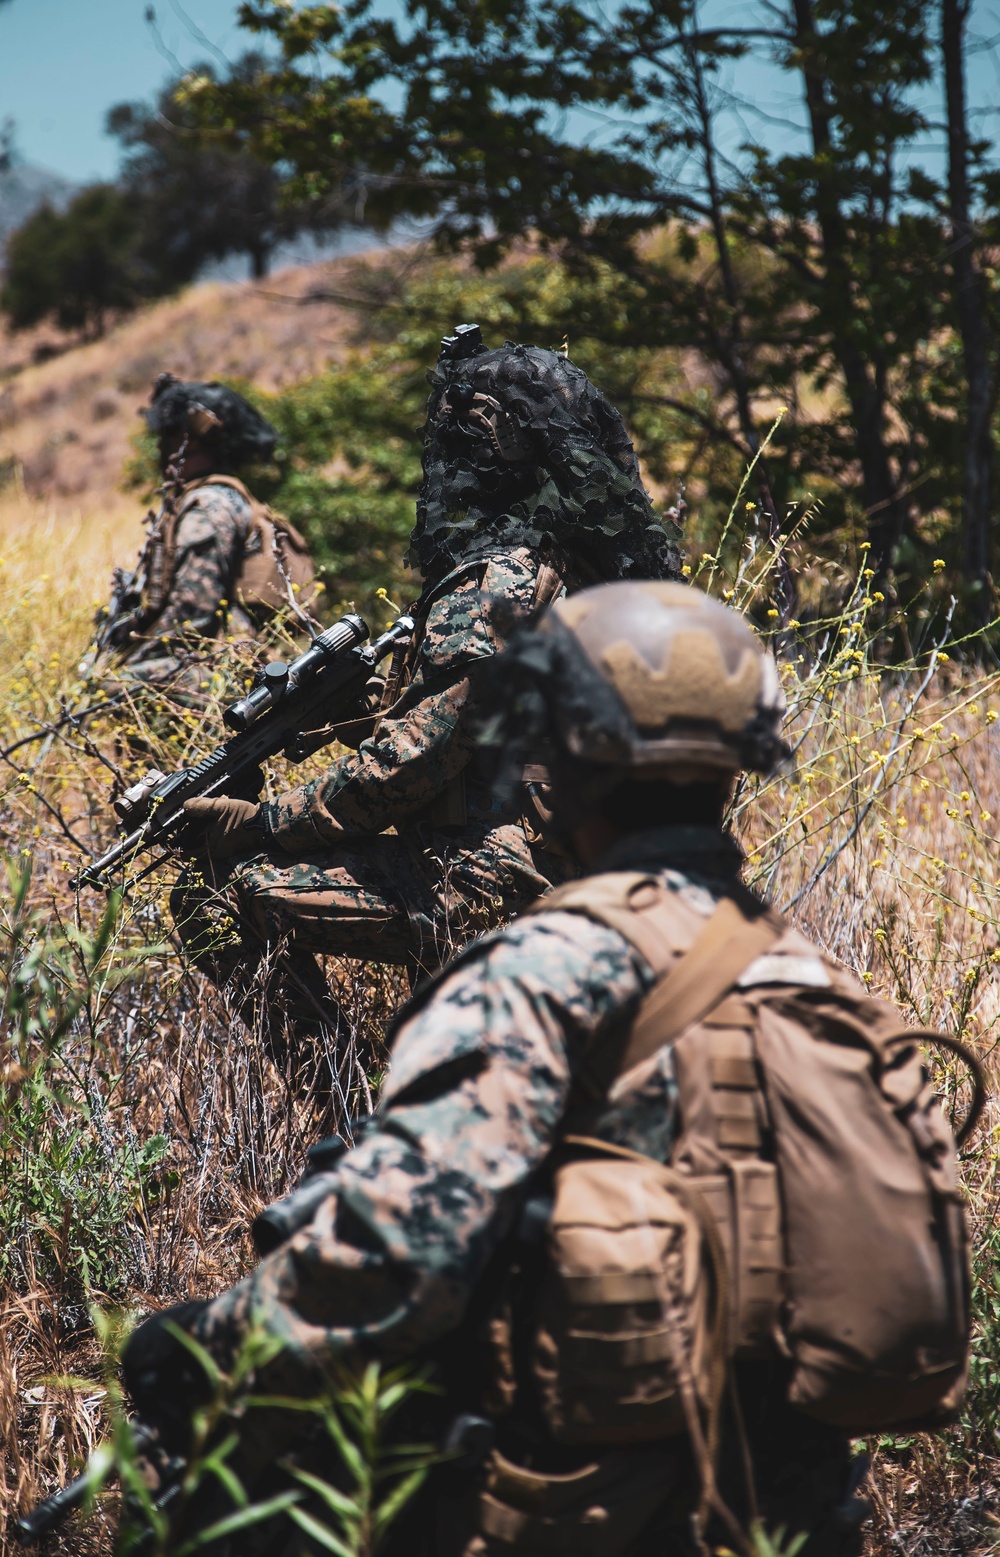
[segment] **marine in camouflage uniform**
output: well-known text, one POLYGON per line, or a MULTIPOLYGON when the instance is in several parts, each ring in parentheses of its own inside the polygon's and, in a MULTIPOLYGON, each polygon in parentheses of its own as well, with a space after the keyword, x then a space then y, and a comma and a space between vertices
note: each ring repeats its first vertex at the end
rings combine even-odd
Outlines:
POLYGON ((261 806, 223 799, 190 802, 185 810, 207 830, 195 845, 203 857, 181 877, 172 902, 175 920, 190 956, 220 984, 232 988, 248 1025, 262 1024, 282 1052, 277 1026, 290 1019, 294 1033, 337 1027, 338 1016, 313 953, 331 953, 433 971, 462 942, 502 921, 569 873, 569 862, 546 846, 523 784, 499 802, 476 756, 475 732, 484 715, 479 679, 504 642, 509 625, 549 600, 596 577, 677 576, 677 546, 651 508, 622 419, 581 371, 559 354, 521 345, 486 351, 476 326, 467 326, 448 339, 433 374, 424 439, 424 473, 408 560, 423 572, 425 589, 415 609, 416 633, 402 674, 391 679, 375 732, 318 778, 261 806))
MULTIPOLYGON (((525 918, 469 947, 401 1014, 377 1114, 360 1141, 327 1175, 328 1196, 307 1223, 238 1285, 214 1300, 174 1312, 225 1369, 250 1331, 263 1331, 279 1350, 254 1382, 266 1394, 314 1398, 343 1364, 430 1362, 442 1387, 441 1419, 490 1425, 490 1452, 439 1467, 387 1545, 401 1557, 495 1557, 562 1552, 579 1557, 650 1557, 691 1552, 698 1475, 683 1436, 632 1445, 553 1443, 525 1380, 500 1408, 490 1405, 490 1339, 512 1263, 522 1268, 512 1292, 521 1323, 530 1323, 536 1301, 523 1251, 529 1198, 562 1135, 570 1130, 668 1163, 679 1131, 678 1089, 670 1046, 658 1050, 629 1086, 596 1099, 583 1080, 593 1055, 618 1048, 655 976, 635 944, 616 928, 558 906, 525 918)), ((662 713, 640 723, 622 695, 609 704, 609 671, 584 663, 564 612, 611 592, 593 589, 549 612, 562 631, 524 633, 497 668, 493 693, 506 700, 507 732, 550 728, 553 823, 594 875, 638 870, 668 898, 693 939, 720 900, 740 895, 741 852, 720 827, 723 805, 739 765, 767 771, 784 751, 778 732, 784 704, 774 667, 758 650, 755 677, 694 679, 685 722, 697 737, 635 777, 621 742, 623 731, 634 751, 661 734, 662 713), (726 730, 711 728, 713 708, 726 702, 726 730)), ((737 1366, 736 1388, 752 1453, 760 1515, 767 1528, 808 1533, 805 1557, 855 1550, 863 1506, 849 1491, 847 1437, 790 1410, 772 1363, 737 1366)), ((169 1348, 157 1318, 140 1328, 126 1355, 126 1378, 139 1410, 183 1444, 183 1386, 164 1395, 169 1348)), ((273 1464, 295 1439, 292 1419, 268 1408, 241 1418, 240 1472, 260 1496, 273 1489, 273 1464)), ((748 1522, 740 1438, 731 1421, 723 1445, 719 1480, 732 1507, 748 1522)), ((676 589, 667 602, 681 623, 672 642, 703 627, 676 589)), ((644 688, 655 700, 672 652, 668 637, 662 664, 646 664, 644 688)), ((305 1549, 270 1526, 264 1550, 282 1554, 305 1549)), ((625 619, 642 615, 641 585, 630 589, 625 619)), ((618 657, 614 688, 629 687, 628 657, 618 657)), ((187 1409, 204 1389, 187 1370, 187 1409)), ((709 1528, 709 1545, 731 1536, 709 1528)))
POLYGON ((100 618, 98 628, 109 640, 90 671, 102 674, 108 690, 149 688, 179 706, 202 707, 224 635, 252 641, 269 613, 241 599, 237 586, 248 552, 258 543, 255 504, 235 473, 242 465, 269 459, 278 440, 275 431, 243 397, 221 384, 180 381, 166 372, 156 380, 150 405, 142 412, 149 428, 158 437, 164 499, 160 513, 148 516, 150 529, 132 598, 123 602, 118 622, 112 605, 106 628, 100 618))

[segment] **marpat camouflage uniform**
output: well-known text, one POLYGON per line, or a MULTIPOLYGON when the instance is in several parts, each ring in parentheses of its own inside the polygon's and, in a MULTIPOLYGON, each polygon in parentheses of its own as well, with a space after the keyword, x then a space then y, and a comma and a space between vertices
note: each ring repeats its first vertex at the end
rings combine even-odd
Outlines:
POLYGON ((531 610, 540 563, 535 554, 523 548, 478 559, 456 570, 433 593, 416 653, 410 683, 375 735, 338 760, 327 774, 279 797, 272 807, 272 846, 266 856, 189 867, 176 887, 171 908, 189 954, 215 978, 249 981, 266 945, 290 936, 298 975, 317 998, 325 986, 318 969, 303 952, 327 952, 433 970, 470 936, 491 927, 573 872, 527 831, 518 800, 499 802, 476 767, 475 723, 478 711, 474 690, 476 666, 502 648, 497 609, 531 610))
POLYGON ((418 649, 410 664, 413 678, 372 739, 335 763, 328 775, 269 802, 262 819, 272 840, 267 855, 187 870, 174 895, 172 911, 189 954, 217 983, 233 982, 246 1020, 262 1024, 283 1049, 275 1024, 285 1013, 324 1035, 339 1024, 311 950, 405 964, 414 970, 433 970, 471 936, 491 928, 570 873, 570 866, 528 834, 524 797, 499 805, 475 756, 475 726, 485 701, 477 696, 476 676, 502 646, 501 618, 525 615, 555 597, 561 579, 570 592, 594 578, 678 576, 677 543, 653 511, 624 422, 582 371, 558 353, 517 344, 487 352, 475 327, 472 353, 454 357, 450 337, 431 375, 421 483, 408 559, 422 570, 426 588, 417 609, 418 649), (290 942, 268 988, 262 991, 256 970, 275 967, 267 948, 290 942))
MULTIPOLYGON (((257 1382, 269 1393, 312 1398, 339 1363, 431 1358, 448 1388, 447 1413, 478 1408, 461 1390, 482 1375, 483 1329, 463 1324, 471 1305, 481 1308, 484 1273, 510 1233, 528 1184, 561 1134, 575 1075, 595 1044, 615 1043, 654 981, 649 965, 619 932, 577 914, 556 910, 514 924, 468 949, 403 1016, 377 1114, 358 1145, 335 1168, 335 1188, 308 1225, 258 1265, 248 1278, 207 1305, 191 1328, 225 1368, 251 1326, 279 1340, 283 1349, 257 1382)), ((746 1410, 770 1412, 766 1422, 751 1420, 764 1519, 796 1531, 816 1526, 818 1506, 828 1514, 842 1487, 847 1442, 837 1433, 781 1408, 754 1378, 746 1410), (781 1470, 801 1456, 809 1470, 784 1486, 781 1470)), ((606 854, 601 869, 654 871, 691 914, 693 935, 737 879, 741 859, 735 846, 712 828, 669 827, 630 837, 606 854)), ((628 1549, 631 1557, 689 1551, 688 1518, 698 1482, 682 1440, 608 1451, 589 1445, 546 1467, 564 1472, 597 1459, 610 1477, 648 1498, 650 1485, 659 1491, 646 1533, 628 1549)), ((665 1049, 626 1095, 573 1109, 573 1130, 668 1161, 677 1129, 677 1088, 670 1049, 665 1049)), ((460 1475, 444 1466, 423 1498, 403 1518, 389 1548, 412 1557, 526 1551, 479 1538, 469 1546, 462 1499, 475 1497, 476 1473, 460 1475)), ((265 1410, 247 1417, 243 1449, 249 1466, 272 1459, 282 1421, 265 1410)), ((546 1468, 535 1443, 531 1463, 546 1468)), ((818 1542, 808 1552, 835 1550, 818 1542)))
POLYGON ((174 567, 166 601, 154 619, 144 628, 140 640, 114 655, 116 676, 127 686, 150 686, 184 706, 201 706, 223 633, 250 640, 258 631, 248 612, 230 598, 253 521, 251 506, 234 487, 208 484, 188 488, 176 531, 174 567))

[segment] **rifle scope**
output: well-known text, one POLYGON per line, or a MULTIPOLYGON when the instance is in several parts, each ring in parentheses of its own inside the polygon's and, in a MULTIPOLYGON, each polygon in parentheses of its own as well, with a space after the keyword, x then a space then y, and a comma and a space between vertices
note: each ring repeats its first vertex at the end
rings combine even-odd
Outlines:
POLYGON ((248 729, 265 713, 269 711, 291 690, 298 686, 346 650, 361 644, 370 636, 368 626, 359 615, 348 614, 316 637, 308 649, 291 663, 281 660, 270 661, 257 675, 251 692, 226 708, 223 716, 225 725, 231 730, 239 733, 248 729))

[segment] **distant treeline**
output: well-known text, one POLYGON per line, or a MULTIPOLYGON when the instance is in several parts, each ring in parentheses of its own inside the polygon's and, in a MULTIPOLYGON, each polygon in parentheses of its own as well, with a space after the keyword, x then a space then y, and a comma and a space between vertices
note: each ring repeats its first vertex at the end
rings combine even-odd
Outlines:
MULTIPOLYGON (((168 84, 154 103, 121 103, 107 113, 107 128, 123 148, 118 179, 87 185, 68 202, 43 202, 8 241, 0 304, 12 328, 26 328, 50 318, 65 330, 100 336, 110 318, 191 282, 207 263, 234 255, 246 255, 252 276, 264 277, 276 246, 303 233, 328 234, 344 225, 343 215, 325 198, 301 199, 290 193, 278 171, 249 151, 200 128, 178 98, 179 80, 168 84)), ((256 80, 264 66, 261 56, 249 53, 234 65, 219 86, 256 80)), ((202 66, 198 79, 213 79, 209 66, 202 66)))

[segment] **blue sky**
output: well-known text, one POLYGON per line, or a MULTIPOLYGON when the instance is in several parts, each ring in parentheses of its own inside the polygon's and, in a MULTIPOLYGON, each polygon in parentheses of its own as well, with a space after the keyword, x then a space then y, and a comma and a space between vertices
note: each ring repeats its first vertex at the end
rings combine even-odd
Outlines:
MULTIPOLYGON (((117 102, 148 97, 172 71, 144 19, 147 0, 10 0, 0 7, 0 119, 15 119, 18 151, 26 160, 78 181, 113 175, 118 163, 118 144, 103 134, 105 111, 117 102)), ((186 67, 211 56, 178 14, 179 8, 225 55, 233 57, 254 41, 234 24, 237 0, 155 0, 158 27, 164 47, 186 67)))
MULTIPOLYGON (((118 159, 118 145, 103 134, 105 111, 116 102, 150 96, 172 71, 171 59, 187 67, 211 55, 211 49, 195 35, 196 29, 224 55, 233 59, 254 40, 235 25, 237 0, 155 0, 159 42, 143 17, 149 0, 11 0, 0 6, 0 121, 9 116, 16 121, 16 143, 23 158, 77 181, 114 175, 118 159)), ((731 116, 728 135, 733 146, 748 137, 776 145, 787 143, 789 131, 779 121, 801 118, 795 83, 773 68, 756 63, 739 65, 732 86, 748 109, 731 116), (761 116, 753 111, 754 103, 769 112, 761 116)), ((986 111, 975 127, 995 139, 1000 129, 1000 64, 995 46, 975 54, 970 61, 970 97, 986 111)), ((1000 36, 1000 0, 975 0, 971 30, 986 40, 1000 36)), ((702 16, 717 23, 745 18, 748 0, 705 0, 702 16)), ((930 165, 937 161, 934 135, 917 156, 930 165)), ((595 129, 581 118, 571 128, 583 137, 595 129)), ((930 90, 924 103, 934 118, 938 92, 930 90)), ((382 8, 395 10, 399 0, 382 0, 382 8)))

